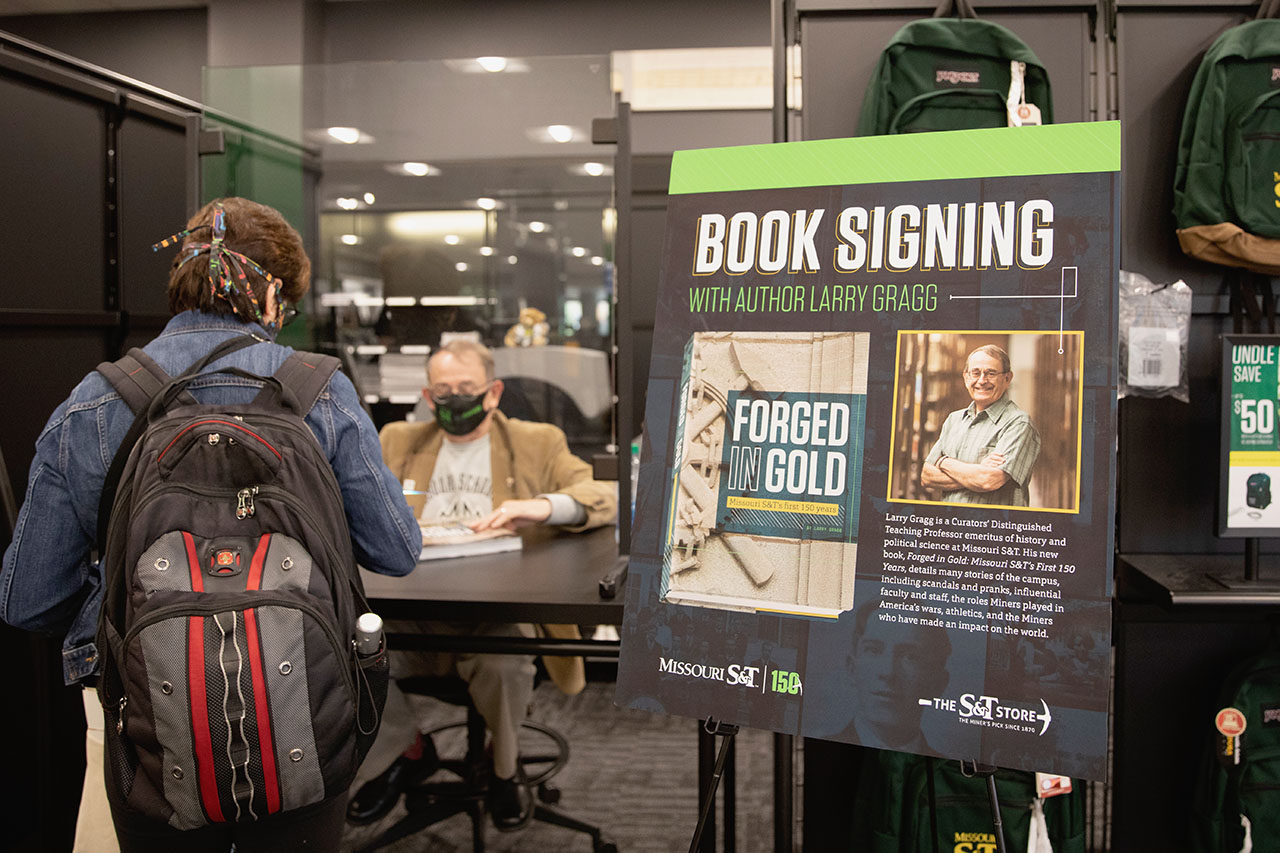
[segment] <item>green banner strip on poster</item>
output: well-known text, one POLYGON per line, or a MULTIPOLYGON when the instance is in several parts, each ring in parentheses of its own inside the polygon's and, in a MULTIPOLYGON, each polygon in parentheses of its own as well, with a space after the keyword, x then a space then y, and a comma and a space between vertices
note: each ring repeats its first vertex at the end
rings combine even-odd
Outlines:
POLYGON ((669 191, 671 195, 816 186, 835 186, 925 180, 938 180, 1031 175, 1108 172, 1120 169, 1120 123, 1114 121, 881 136, 678 151, 674 154, 669 191))

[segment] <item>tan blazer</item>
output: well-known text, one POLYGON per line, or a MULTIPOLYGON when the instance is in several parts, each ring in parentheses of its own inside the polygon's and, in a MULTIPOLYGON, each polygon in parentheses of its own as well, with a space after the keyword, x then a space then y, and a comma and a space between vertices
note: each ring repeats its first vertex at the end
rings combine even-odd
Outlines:
MULTIPOLYGON (((615 522, 617 510, 617 485, 593 480, 590 466, 569 451, 564 433, 553 425, 510 419, 495 411, 490 430, 492 497, 494 507, 509 499, 530 499, 540 494, 555 493, 568 495, 585 508, 588 517, 583 524, 563 529, 578 532, 615 522)), ((445 436, 443 430, 435 423, 392 422, 382 428, 380 435, 384 463, 402 481, 412 479, 424 489, 429 481, 445 436)), ((573 695, 585 686, 582 658, 546 657, 543 663, 560 690, 573 695)), ((577 626, 545 625, 538 628, 543 635, 561 638, 578 638, 577 626)), ((538 525, 521 530, 527 543, 554 536, 556 531, 538 525)), ((406 496, 415 513, 421 512, 424 496, 406 496)))

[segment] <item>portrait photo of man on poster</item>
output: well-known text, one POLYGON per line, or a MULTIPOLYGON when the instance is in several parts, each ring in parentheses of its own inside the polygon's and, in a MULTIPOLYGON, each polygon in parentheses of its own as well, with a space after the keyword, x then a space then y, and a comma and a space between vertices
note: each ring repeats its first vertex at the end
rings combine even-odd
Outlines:
POLYGON ((1076 512, 1078 508, 1080 383, 1082 355, 1081 333, 977 332, 901 332, 899 337, 889 500, 1076 512))

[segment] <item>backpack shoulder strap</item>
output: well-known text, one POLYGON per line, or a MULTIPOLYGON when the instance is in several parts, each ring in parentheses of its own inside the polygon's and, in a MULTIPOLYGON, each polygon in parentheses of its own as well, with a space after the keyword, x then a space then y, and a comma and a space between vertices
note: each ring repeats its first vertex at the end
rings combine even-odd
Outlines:
MULTIPOLYGON (((98 365, 96 371, 103 375, 135 414, 144 410, 163 387, 172 381, 172 377, 165 371, 143 350, 135 347, 130 349, 126 355, 114 362, 104 362, 98 365)), ((230 353, 259 342, 257 337, 237 335, 217 345, 202 358, 193 363, 185 372, 194 373, 203 370, 206 365, 230 353)), ((184 390, 178 395, 178 401, 185 405, 195 405, 199 402, 188 392, 184 390)))
MULTIPOLYGON (((112 386, 135 414, 144 410, 155 396, 172 378, 148 355, 141 348, 131 348, 126 355, 114 362, 102 362, 95 368, 112 386)), ((184 402, 195 403, 194 398, 188 393, 184 402)))
POLYGON ((300 414, 304 416, 313 408, 334 374, 341 367, 337 357, 308 352, 294 351, 274 374, 284 387, 292 392, 300 405, 300 414))

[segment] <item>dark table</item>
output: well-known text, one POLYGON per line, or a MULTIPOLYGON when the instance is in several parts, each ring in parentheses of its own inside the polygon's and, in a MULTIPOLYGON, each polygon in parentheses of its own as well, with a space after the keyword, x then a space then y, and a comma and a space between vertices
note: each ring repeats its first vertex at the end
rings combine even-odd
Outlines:
MULTIPOLYGON (((414 572, 401 578, 361 571, 367 595, 376 611, 385 619, 464 622, 525 622, 542 624, 621 625, 623 616, 622 585, 612 599, 600 594, 600 578, 614 570, 619 560, 614 527, 610 526, 579 534, 562 534, 515 551, 420 562, 414 572)), ((429 635, 396 635, 396 647, 441 651, 469 650, 479 652, 505 652, 617 657, 617 641, 528 639, 520 637, 453 637, 429 635)))
MULTIPOLYGON (((435 620, 463 622, 520 622, 590 625, 622 623, 625 574, 617 584, 613 598, 601 597, 600 578, 617 572, 620 562, 614 527, 610 526, 581 534, 563 534, 516 551, 420 562, 414 572, 401 578, 360 571, 371 606, 386 620, 435 620)), ((617 659, 619 643, 614 641, 535 639, 520 637, 494 637, 393 633, 393 647, 435 651, 580 655, 617 659)), ((714 740, 699 721, 699 799, 702 806, 714 755, 714 740)), ((734 776, 731 766, 725 778, 726 825, 732 827, 734 776)), ((716 834, 714 817, 709 823, 700 850, 715 850, 716 834)), ((725 837, 725 851, 734 849, 731 831, 725 837)))

